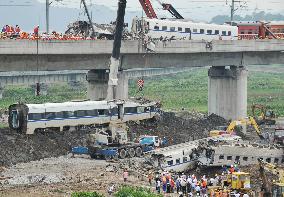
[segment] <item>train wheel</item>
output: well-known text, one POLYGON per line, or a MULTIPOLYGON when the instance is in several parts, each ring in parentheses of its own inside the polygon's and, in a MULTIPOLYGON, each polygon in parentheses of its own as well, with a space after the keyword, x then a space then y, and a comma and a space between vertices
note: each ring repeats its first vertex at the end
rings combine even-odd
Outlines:
POLYGON ((137 147, 135 153, 136 151, 136 156, 139 157, 143 156, 142 155, 142 151, 141 147, 137 147))
POLYGON ((135 157, 135 149, 134 148, 130 148, 128 151, 129 156, 130 158, 135 157))
POLYGON ((110 155, 106 155, 104 156, 105 160, 111 160, 112 156, 110 155))
POLYGON ((126 157, 126 153, 125 149, 121 149, 119 152, 119 156, 122 160, 123 159, 126 157))

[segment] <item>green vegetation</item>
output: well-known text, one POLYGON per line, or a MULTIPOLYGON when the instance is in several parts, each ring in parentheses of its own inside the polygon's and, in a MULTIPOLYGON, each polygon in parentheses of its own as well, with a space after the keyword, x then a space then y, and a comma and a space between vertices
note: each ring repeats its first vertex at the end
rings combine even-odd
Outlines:
POLYGON ((27 103, 35 103, 56 102, 63 102, 78 99, 85 99, 86 97, 86 87, 83 86, 77 89, 72 89, 70 86, 66 85, 53 84, 48 87, 48 94, 45 96, 35 96, 35 94, 33 88, 29 87, 19 86, 9 86, 5 88, 3 96, 3 99, 0 100, 0 109, 7 109, 9 105, 20 102, 27 103))
MULTIPOLYGON (((184 108, 188 110, 194 110, 203 112, 207 112, 208 83, 207 68, 202 68, 174 75, 149 78, 145 79, 145 83, 143 92, 145 97, 148 98, 161 101, 165 110, 180 110, 184 108)), ((250 106, 254 103, 257 104, 262 104, 271 107, 279 116, 284 116, 284 65, 279 66, 259 66, 249 67, 250 70, 248 80, 248 112, 251 112, 250 106), (259 70, 265 70, 260 73, 259 70), (258 70, 257 72, 253 70, 258 70)), ((7 109, 10 104, 19 102, 30 103, 61 102, 73 100, 86 99, 86 87, 82 86, 77 89, 73 89, 67 85, 50 85, 49 87, 47 96, 34 96, 34 91, 32 88, 16 86, 6 87, 4 92, 3 99, 0 100, 0 109, 7 109)), ((137 92, 136 80, 131 80, 129 91, 130 96, 141 96, 137 92)))
MULTIPOLYGON (((208 84, 207 68, 202 68, 179 74, 172 76, 163 76, 150 79, 145 79, 144 96, 151 99, 161 100, 164 108, 172 110, 179 110, 183 108, 190 110, 194 110, 203 112, 207 112, 208 84)), ((254 103, 257 104, 262 104, 270 107, 279 115, 284 116, 284 72, 278 72, 273 73, 263 72, 258 72, 250 71, 248 79, 248 112, 251 112, 250 106, 254 103)), ((130 95, 135 97, 137 89, 136 81, 131 81, 130 86, 130 95)), ((272 66, 273 70, 277 69, 281 70, 284 66, 272 66)), ((261 68, 260 66, 255 68, 261 68)))
MULTIPOLYGON (((162 197, 162 195, 151 192, 150 189, 145 188, 141 187, 125 186, 124 186, 120 188, 119 189, 116 193, 115 191, 114 196, 117 197, 162 197)), ((71 197, 103 197, 105 196, 96 192, 75 192, 73 193, 72 193, 71 197)))
POLYGON ((75 192, 71 194, 71 197, 103 197, 105 196, 96 192, 75 192))
POLYGON ((140 187, 125 186, 121 188, 115 193, 115 197, 162 197, 162 195, 158 194, 156 194, 150 191, 150 189, 148 189, 140 187))

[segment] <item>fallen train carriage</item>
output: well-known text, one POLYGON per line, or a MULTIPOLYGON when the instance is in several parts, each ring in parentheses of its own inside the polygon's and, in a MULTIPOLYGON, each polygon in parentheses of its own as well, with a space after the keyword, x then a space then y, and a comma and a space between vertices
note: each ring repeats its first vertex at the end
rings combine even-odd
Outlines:
POLYGON ((141 104, 142 103, 131 101, 120 102, 112 101, 79 101, 75 102, 54 103, 36 104, 14 104, 9 107, 9 126, 11 129, 26 133, 27 134, 33 134, 35 131, 42 130, 49 128, 60 130, 67 130, 71 127, 91 126, 98 125, 107 124, 111 121, 117 121, 119 120, 123 122, 141 120, 153 118, 157 115, 157 106, 155 102, 149 102, 141 104))

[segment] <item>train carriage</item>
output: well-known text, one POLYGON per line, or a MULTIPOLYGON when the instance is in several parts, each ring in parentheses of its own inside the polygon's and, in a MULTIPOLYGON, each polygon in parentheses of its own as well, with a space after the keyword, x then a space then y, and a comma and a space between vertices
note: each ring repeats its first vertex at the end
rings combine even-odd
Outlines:
POLYGON ((31 134, 38 130, 44 130, 48 128, 55 128, 61 130, 67 130, 71 127, 92 126, 97 125, 108 124, 112 121, 116 121, 121 120, 122 122, 148 119, 156 116, 156 102, 149 102, 142 104, 138 102, 128 101, 119 102, 113 101, 83 101, 81 102, 49 103, 41 104, 14 104, 9 107, 9 125, 11 129, 31 134))
MULTIPOLYGON (((227 25, 229 24, 219 25, 215 24, 199 23, 194 22, 183 19, 155 19, 143 18, 143 23, 141 21, 136 22, 137 26, 136 32, 142 31, 142 25, 140 25, 144 23, 146 35, 153 39, 168 38, 192 40, 205 40, 209 41, 222 39, 223 40, 238 40, 238 27, 227 25)), ((141 20, 140 18, 136 20, 141 20)))

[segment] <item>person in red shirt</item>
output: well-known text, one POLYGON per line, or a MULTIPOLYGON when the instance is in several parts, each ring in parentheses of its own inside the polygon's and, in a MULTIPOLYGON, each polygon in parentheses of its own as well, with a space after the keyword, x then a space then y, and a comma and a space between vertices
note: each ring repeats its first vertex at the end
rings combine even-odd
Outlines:
POLYGON ((34 29, 34 36, 37 37, 38 37, 39 31, 39 25, 37 25, 34 29))

